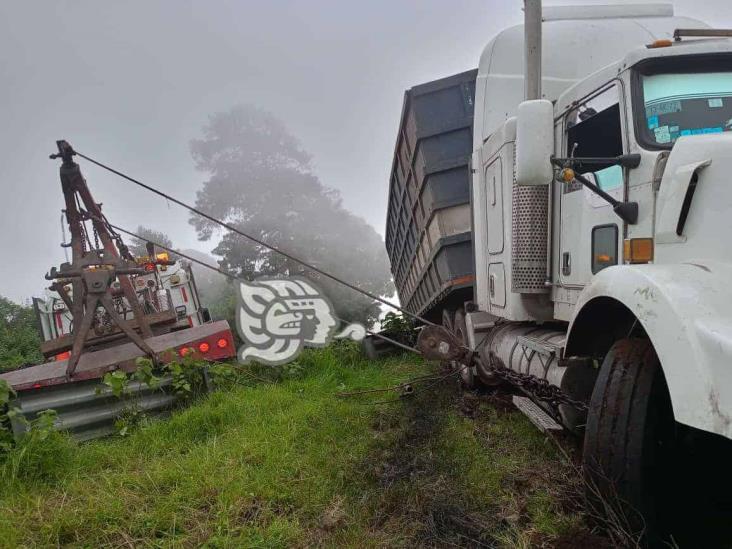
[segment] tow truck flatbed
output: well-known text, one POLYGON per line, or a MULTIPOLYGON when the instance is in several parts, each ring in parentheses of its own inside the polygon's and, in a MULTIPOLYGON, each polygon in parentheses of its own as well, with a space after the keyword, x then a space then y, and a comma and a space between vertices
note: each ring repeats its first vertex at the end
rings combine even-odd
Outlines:
MULTIPOLYGON (((30 391, 64 383, 100 378, 106 373, 118 369, 134 371, 136 359, 145 356, 144 352, 132 342, 126 342, 112 347, 85 353, 80 358, 79 363, 72 377, 68 378, 66 374, 67 360, 58 360, 1 374, 0 379, 6 380, 16 392, 30 391)), ((157 353, 160 353, 163 361, 172 361, 172 352, 178 353, 181 348, 191 348, 207 361, 231 358, 234 354, 234 343, 228 321, 221 320, 186 329, 148 338, 144 341, 157 353), (204 342, 209 343, 209 350, 205 354, 198 352, 198 345, 204 342)))

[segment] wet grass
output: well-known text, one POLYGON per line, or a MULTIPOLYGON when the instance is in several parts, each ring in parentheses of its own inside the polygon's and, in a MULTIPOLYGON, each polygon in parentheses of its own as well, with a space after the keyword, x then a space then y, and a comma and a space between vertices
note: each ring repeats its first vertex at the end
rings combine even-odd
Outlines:
POLYGON ((462 396, 450 379, 395 403, 373 405, 368 402, 396 398, 396 393, 363 395, 345 399, 335 397, 336 392, 390 386, 412 376, 434 373, 433 368, 407 355, 378 362, 367 362, 347 347, 305 352, 296 368, 274 383, 255 382, 214 393, 168 419, 150 423, 128 436, 75 445, 63 437, 51 437, 31 474, 8 478, 0 494, 0 544, 6 546, 167 547, 270 547, 317 546, 374 547, 457 546, 554 547, 584 531, 578 516, 564 504, 574 481, 553 445, 518 413, 505 406, 496 406, 488 397, 462 396))

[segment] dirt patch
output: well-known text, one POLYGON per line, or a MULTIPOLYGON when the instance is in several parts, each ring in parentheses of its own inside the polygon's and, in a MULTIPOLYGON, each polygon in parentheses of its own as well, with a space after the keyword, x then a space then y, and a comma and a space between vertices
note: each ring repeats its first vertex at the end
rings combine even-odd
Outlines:
POLYGON ((463 391, 448 379, 444 384, 417 392, 403 406, 378 410, 372 423, 373 449, 361 469, 376 487, 369 502, 370 528, 382 538, 393 540, 392 546, 445 547, 497 547, 512 546, 573 548, 590 546, 601 549, 612 546, 607 539, 594 534, 579 521, 567 531, 551 534, 552 527, 537 525, 534 521, 545 521, 541 513, 557 513, 561 519, 549 519, 555 524, 572 524, 572 517, 582 516, 582 502, 574 467, 561 465, 556 458, 536 459, 532 445, 552 445, 550 440, 520 443, 516 438, 525 436, 513 429, 510 418, 517 414, 509 396, 493 390, 479 391, 463 391), (513 453, 522 465, 504 465, 503 475, 496 498, 476 498, 474 487, 468 490, 464 473, 445 446, 455 443, 450 437, 461 436, 455 430, 455 415, 469 419, 473 423, 472 436, 479 446, 470 451, 484 451, 503 456, 513 453))
POLYGON ((407 401, 401 410, 380 410, 373 424, 377 443, 366 467, 372 472, 371 478, 380 488, 379 502, 374 502, 375 511, 371 526, 375 529, 384 530, 399 529, 402 534, 407 530, 409 541, 403 544, 423 547, 466 546, 475 547, 493 547, 485 535, 494 525, 486 524, 483 518, 466 505, 465 499, 453 482, 451 470, 437 454, 437 448, 447 415, 457 412, 473 418, 479 405, 477 397, 470 396, 464 399, 455 385, 448 382, 439 386, 419 391, 407 401))

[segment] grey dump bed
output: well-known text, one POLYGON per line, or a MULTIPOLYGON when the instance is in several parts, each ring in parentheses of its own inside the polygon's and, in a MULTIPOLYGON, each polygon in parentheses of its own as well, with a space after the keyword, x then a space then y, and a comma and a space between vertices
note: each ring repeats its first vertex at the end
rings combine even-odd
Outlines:
POLYGON ((425 316, 431 320, 439 318, 442 307, 453 307, 472 298, 474 271, 471 235, 470 196, 470 168, 476 69, 413 87, 405 92, 403 108, 390 179, 386 234, 386 245, 400 302, 409 311, 425 316))

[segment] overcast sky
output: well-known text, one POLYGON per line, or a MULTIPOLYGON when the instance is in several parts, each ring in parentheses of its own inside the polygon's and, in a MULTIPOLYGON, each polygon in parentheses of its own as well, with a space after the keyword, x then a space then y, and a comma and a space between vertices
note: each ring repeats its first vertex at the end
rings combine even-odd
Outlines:
MULTIPOLYGON (((483 46, 500 29, 522 21, 521 0, 381 0, 223 1, 145 0, 117 2, 96 0, 40 1, 4 0, 0 5, 0 205, 0 294, 18 300, 40 293, 48 267, 62 262, 60 212, 63 202, 57 174, 58 162, 48 160, 58 138, 68 139, 76 149, 191 202, 205 175, 194 170, 188 147, 189 140, 198 136, 208 115, 240 103, 254 103, 279 116, 313 156, 315 171, 324 183, 341 191, 346 207, 364 217, 383 235, 389 172, 404 89, 416 84, 476 67, 483 46)), ((176 246, 210 251, 212 244, 197 242, 186 212, 81 161, 90 188, 112 222, 134 229, 139 223, 169 233, 176 246)), ((676 0, 676 14, 701 18, 716 27, 732 27, 730 0, 676 0)), ((594 2, 549 2, 545 5, 594 2)))

